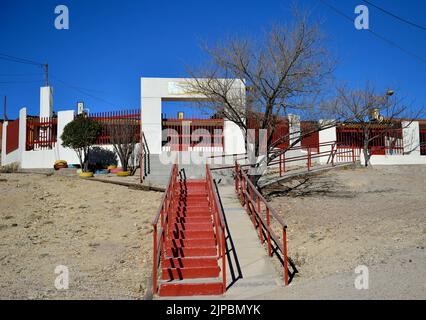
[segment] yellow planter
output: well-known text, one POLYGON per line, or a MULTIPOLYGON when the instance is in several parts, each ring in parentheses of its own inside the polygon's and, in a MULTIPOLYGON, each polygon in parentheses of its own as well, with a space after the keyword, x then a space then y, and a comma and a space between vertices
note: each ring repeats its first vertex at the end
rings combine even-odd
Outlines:
POLYGON ((83 172, 79 173, 79 176, 82 178, 89 178, 94 176, 93 173, 94 172, 83 172))
POLYGON ((122 172, 117 172, 117 176, 125 177, 126 176, 130 176, 130 171, 120 171, 122 172))
POLYGON ((107 168, 108 170, 115 169, 118 167, 115 165, 109 165, 107 168))

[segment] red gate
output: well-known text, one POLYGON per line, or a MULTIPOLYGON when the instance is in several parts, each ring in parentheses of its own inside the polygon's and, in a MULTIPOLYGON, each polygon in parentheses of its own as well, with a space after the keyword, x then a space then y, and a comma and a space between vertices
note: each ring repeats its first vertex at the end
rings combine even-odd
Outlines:
POLYGON ((57 118, 41 117, 32 118, 28 117, 26 124, 26 151, 35 150, 52 149, 56 145, 57 141, 57 118))
POLYGON ((202 150, 211 149, 207 151, 212 151, 213 148, 224 148, 224 119, 204 119, 190 118, 182 119, 172 118, 162 119, 163 137, 163 148, 169 148, 171 149, 166 151, 191 151, 195 149, 201 148, 202 150))

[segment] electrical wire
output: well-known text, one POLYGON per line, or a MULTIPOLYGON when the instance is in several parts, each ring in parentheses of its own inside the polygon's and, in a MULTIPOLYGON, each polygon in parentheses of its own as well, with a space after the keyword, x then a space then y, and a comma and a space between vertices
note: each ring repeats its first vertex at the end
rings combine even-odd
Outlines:
POLYGON ((416 23, 412 22, 397 15, 369 1, 365 0, 362 0, 366 3, 372 6, 386 14, 400 21, 417 28, 421 30, 426 31, 426 27, 424 27, 416 23))
MULTIPOLYGON (((369 28, 370 29, 364 29, 373 35, 377 38, 387 43, 387 44, 396 48, 408 55, 412 57, 425 64, 426 64, 426 59, 408 50, 391 40, 381 35, 369 28)), ((353 23, 353 19, 335 7, 323 0, 320 0, 323 4, 333 11, 339 15, 343 17, 352 23, 353 23)))

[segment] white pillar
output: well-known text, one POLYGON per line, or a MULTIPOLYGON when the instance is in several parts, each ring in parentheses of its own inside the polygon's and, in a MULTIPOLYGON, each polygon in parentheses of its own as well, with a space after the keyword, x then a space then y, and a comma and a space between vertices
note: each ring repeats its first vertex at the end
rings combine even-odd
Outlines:
MULTIPOLYGON (((319 144, 321 145, 322 143, 331 142, 335 142, 337 139, 336 130, 336 126, 333 126, 319 131, 319 144)), ((332 149, 332 145, 319 146, 319 152, 330 152, 332 149)), ((319 120, 320 127, 328 126, 329 125, 335 122, 334 120, 319 120)), ((320 163, 327 163, 328 157, 320 157, 319 159, 320 163)))
POLYGON ((245 140, 243 130, 237 125, 233 122, 225 119, 224 124, 224 153, 228 155, 232 154, 241 153, 246 153, 245 140))
POLYGON ((420 137, 419 122, 417 121, 404 121, 401 123, 403 130, 403 138, 404 154, 416 156, 420 156, 420 137))
POLYGON ((142 129, 146 139, 151 154, 160 154, 161 152, 162 141, 161 104, 161 98, 147 98, 143 97, 145 98, 141 98, 142 110, 142 129))
POLYGON ((7 133, 7 129, 8 121, 6 121, 3 123, 2 130, 2 136, 1 147, 2 145, 1 152, 1 161, 0 165, 2 165, 3 166, 6 162, 6 145, 7 133))
POLYGON ((27 127, 26 129, 27 119, 27 109, 25 108, 21 108, 19 112, 19 152, 20 162, 22 163, 23 161, 24 153, 26 150, 26 133, 27 127))
MULTIPOLYGON (((288 115, 289 127, 289 144, 292 145, 292 144, 295 140, 300 139, 301 133, 300 121, 300 117, 297 115, 290 114, 288 115)), ((300 140, 292 147, 299 147, 301 146, 301 142, 300 140)))
POLYGON ((49 86, 45 87, 41 87, 40 90, 40 112, 39 114, 40 118, 43 117, 52 117, 53 113, 53 98, 52 94, 53 92, 53 88, 49 86))
POLYGON ((74 110, 68 110, 66 111, 58 111, 57 130, 57 134, 56 155, 55 153, 56 160, 64 160, 68 162, 68 164, 78 164, 79 162, 78 158, 74 150, 62 146, 62 142, 61 136, 63 132, 66 125, 74 120, 74 110))

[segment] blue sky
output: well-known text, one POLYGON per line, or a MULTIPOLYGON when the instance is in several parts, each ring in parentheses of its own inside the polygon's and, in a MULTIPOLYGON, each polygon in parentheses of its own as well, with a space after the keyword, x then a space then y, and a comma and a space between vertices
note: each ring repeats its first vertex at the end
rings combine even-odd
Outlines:
MULTIPOLYGON (((82 100, 91 111, 105 111, 140 107, 140 76, 171 77, 185 76, 186 65, 200 64, 205 58, 199 47, 200 42, 205 41, 212 44, 231 35, 257 35, 273 23, 284 22, 290 18, 290 5, 296 1, 239 1, 201 1, 87 0, 63 1, 39 0, 13 1, 1 0, 0 5, 0 53, 7 54, 42 62, 48 62, 51 76, 50 82, 54 89, 54 111, 75 108, 76 102, 82 100), (70 30, 55 30, 54 25, 55 16, 54 9, 59 4, 68 5, 70 15, 70 30)), ((353 87, 362 85, 367 80, 375 84, 380 90, 390 86, 397 89, 396 93, 408 98, 416 108, 426 105, 425 79, 426 64, 379 40, 366 31, 356 30, 352 24, 322 4, 320 0, 306 0, 296 2, 312 11, 312 17, 320 19, 328 39, 326 44, 339 60, 335 74, 338 81, 346 81, 353 87)), ((9 119, 17 117, 19 108, 26 106, 31 114, 38 114, 39 102, 39 88, 43 83, 42 69, 35 66, 20 64, 0 60, 0 97, 7 95, 9 119)), ((370 28, 426 60, 426 32, 404 24, 370 6, 370 28)), ((426 1, 380 0, 370 1, 418 24, 426 24, 426 1)), ((347 15, 355 18, 354 9, 357 4, 366 4, 361 0, 325 0, 347 15)))

